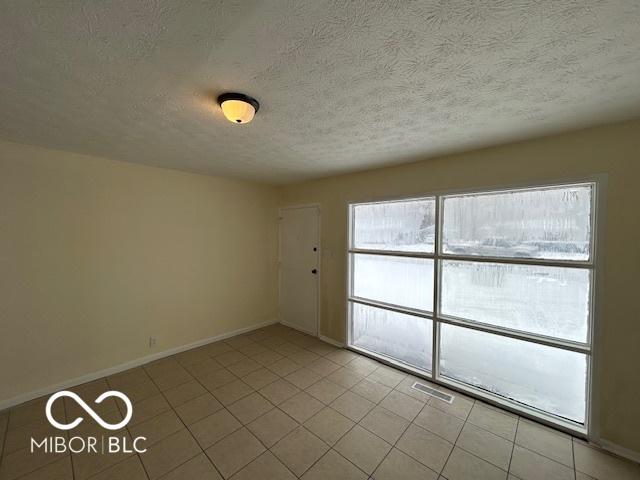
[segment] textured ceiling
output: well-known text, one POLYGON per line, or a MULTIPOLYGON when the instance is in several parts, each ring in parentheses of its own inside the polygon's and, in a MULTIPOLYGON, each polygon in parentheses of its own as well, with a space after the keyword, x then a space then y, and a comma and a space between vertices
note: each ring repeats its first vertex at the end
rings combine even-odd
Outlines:
POLYGON ((55 1, 0 1, 0 138, 20 142, 170 168, 281 183, 396 163, 640 115, 640 2, 636 0, 552 0, 206 1, 185 0, 55 1), (226 121, 212 99, 226 90, 242 91, 259 99, 262 108, 251 124, 239 126, 226 121))

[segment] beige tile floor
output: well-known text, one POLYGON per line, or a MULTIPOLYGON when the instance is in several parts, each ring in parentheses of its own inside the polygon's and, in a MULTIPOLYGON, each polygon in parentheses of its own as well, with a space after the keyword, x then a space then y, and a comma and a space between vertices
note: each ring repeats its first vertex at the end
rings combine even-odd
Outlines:
MULTIPOLYGON (((468 480, 515 479, 526 480, 615 480, 640 479, 640 466, 601 452, 576 439, 456 393, 452 405, 409 388, 415 378, 349 351, 340 349, 278 324, 164 359, 72 389, 89 403, 108 388, 125 392, 134 403, 134 417, 120 434, 127 437, 146 436, 148 451, 140 455, 46 454, 29 452, 29 438, 62 434, 49 426, 44 416, 45 397, 0 413, 0 480, 212 479, 287 479, 468 480)), ((114 422, 122 418, 121 407, 112 398, 97 409, 102 417, 114 422)), ((77 404, 66 401, 56 403, 55 416, 69 418, 81 413, 77 404)), ((73 435, 103 435, 103 431, 89 419, 73 430, 73 435)))

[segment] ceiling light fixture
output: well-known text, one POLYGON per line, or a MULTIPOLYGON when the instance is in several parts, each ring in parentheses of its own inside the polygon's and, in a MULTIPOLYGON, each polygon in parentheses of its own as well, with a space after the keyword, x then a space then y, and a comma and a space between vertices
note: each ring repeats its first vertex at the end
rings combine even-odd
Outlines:
POLYGON ((229 92, 220 95, 217 100, 226 118, 231 122, 240 124, 249 123, 253 118, 259 107, 258 101, 251 97, 240 93, 233 93, 229 92))

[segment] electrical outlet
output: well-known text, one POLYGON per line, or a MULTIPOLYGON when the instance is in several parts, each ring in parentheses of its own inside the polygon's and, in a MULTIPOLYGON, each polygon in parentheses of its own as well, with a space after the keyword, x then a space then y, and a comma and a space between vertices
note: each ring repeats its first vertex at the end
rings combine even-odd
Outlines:
POLYGON ((156 338, 154 337, 149 337, 149 348, 154 348, 156 345, 156 338))

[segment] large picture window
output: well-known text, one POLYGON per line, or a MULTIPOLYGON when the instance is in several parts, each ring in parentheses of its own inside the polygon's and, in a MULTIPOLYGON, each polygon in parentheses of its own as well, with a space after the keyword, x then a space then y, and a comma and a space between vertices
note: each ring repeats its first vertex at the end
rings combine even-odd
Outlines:
POLYGON ((351 204, 349 210, 349 346, 439 381, 511 405, 516 409, 582 428, 586 423, 590 377, 594 266, 594 210, 596 185, 591 183, 431 196, 417 199, 351 204))

